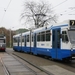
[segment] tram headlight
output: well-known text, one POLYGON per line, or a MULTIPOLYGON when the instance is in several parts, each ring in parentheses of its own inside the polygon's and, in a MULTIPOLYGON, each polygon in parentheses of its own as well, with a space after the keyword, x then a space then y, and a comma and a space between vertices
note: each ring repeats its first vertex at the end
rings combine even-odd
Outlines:
POLYGON ((0 46, 1 47, 3 47, 2 43, 0 46))

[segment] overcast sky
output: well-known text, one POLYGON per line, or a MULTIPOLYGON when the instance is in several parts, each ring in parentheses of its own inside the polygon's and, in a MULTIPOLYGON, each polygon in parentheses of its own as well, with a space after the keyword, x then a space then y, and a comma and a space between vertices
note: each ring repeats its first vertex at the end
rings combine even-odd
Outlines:
MULTIPOLYGON (((0 27, 6 27, 4 28, 15 30, 13 29, 24 28, 22 27, 26 28, 27 26, 22 25, 22 23, 20 21, 20 16, 23 11, 24 7, 23 9, 23 5, 26 0, 5 0, 0 0, 0 27)), ((59 22, 69 19, 75 19, 75 0, 42 0, 43 1, 49 3, 47 4, 52 4, 53 9, 55 13, 59 16, 58 21, 59 22)), ((37 2, 42 1, 40 0, 27 0, 28 1, 33 1, 37 2)))

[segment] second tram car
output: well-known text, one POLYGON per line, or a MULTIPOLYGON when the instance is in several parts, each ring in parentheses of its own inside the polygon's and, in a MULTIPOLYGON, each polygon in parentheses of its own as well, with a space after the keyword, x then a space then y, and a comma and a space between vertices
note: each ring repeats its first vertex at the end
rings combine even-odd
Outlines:
POLYGON ((71 59, 73 55, 74 57, 75 53, 75 20, 69 20, 62 22, 62 23, 50 26, 44 27, 39 28, 34 30, 31 30, 27 32, 19 34, 13 36, 13 49, 17 51, 21 51, 29 53, 33 53, 35 55, 39 55, 37 54, 47 56, 52 58, 53 59, 63 60, 64 59, 71 59))
POLYGON ((0 35, 0 51, 5 52, 6 48, 6 39, 5 35, 1 34, 0 35))

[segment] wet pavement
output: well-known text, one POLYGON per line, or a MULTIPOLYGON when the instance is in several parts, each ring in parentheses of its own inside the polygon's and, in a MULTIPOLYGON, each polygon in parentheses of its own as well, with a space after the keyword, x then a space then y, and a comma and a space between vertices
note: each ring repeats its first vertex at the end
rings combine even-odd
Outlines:
MULTIPOLYGON (((10 75, 48 75, 48 74, 45 74, 41 72, 38 72, 38 74, 33 72, 27 65, 24 65, 23 64, 15 58, 8 54, 5 53, 2 56, 0 56, 0 75, 6 75, 3 68, 3 64, 4 64, 5 67, 5 66, 9 73, 10 73, 10 75), (2 64, 2 63, 4 63, 2 64)), ((50 73, 50 75, 75 75, 75 73, 71 71, 68 70, 57 65, 52 64, 52 65, 41 65, 41 66, 39 66, 42 69, 47 71, 48 72, 50 73)))
POLYGON ((4 64, 6 68, 9 72, 11 75, 35 75, 29 68, 21 63, 17 60, 11 56, 7 54, 3 54, 5 55, 2 57, 3 64, 4 64))
MULTIPOLYGON (((18 52, 14 53, 16 55, 27 61, 30 62, 35 65, 46 71, 46 72, 50 73, 50 75, 75 75, 75 69, 73 65, 72 66, 69 66, 65 64, 65 65, 60 63, 54 62, 53 61, 45 60, 44 58, 38 57, 38 56, 30 55, 30 54, 26 54, 26 53, 18 53, 18 52), (71 69, 74 70, 74 72, 73 71, 71 71, 71 69), (73 66, 73 67, 72 66, 73 66)), ((74 63, 75 64, 75 63, 74 63)))
POLYGON ((75 73, 67 70, 63 68, 56 65, 51 65, 53 66, 41 66, 41 67, 54 75, 75 75, 75 73))
POLYGON ((1 55, 0 57, 0 75, 5 75, 5 70, 4 72, 3 66, 1 60, 1 55))

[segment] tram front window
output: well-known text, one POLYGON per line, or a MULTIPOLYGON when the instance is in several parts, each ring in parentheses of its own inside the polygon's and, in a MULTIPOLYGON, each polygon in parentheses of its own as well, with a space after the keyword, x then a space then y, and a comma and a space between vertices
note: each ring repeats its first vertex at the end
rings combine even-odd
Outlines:
POLYGON ((4 43, 6 41, 4 39, 0 39, 0 43, 4 43))
POLYGON ((68 33, 69 39, 71 43, 71 44, 75 44, 75 30, 69 30, 68 33))

